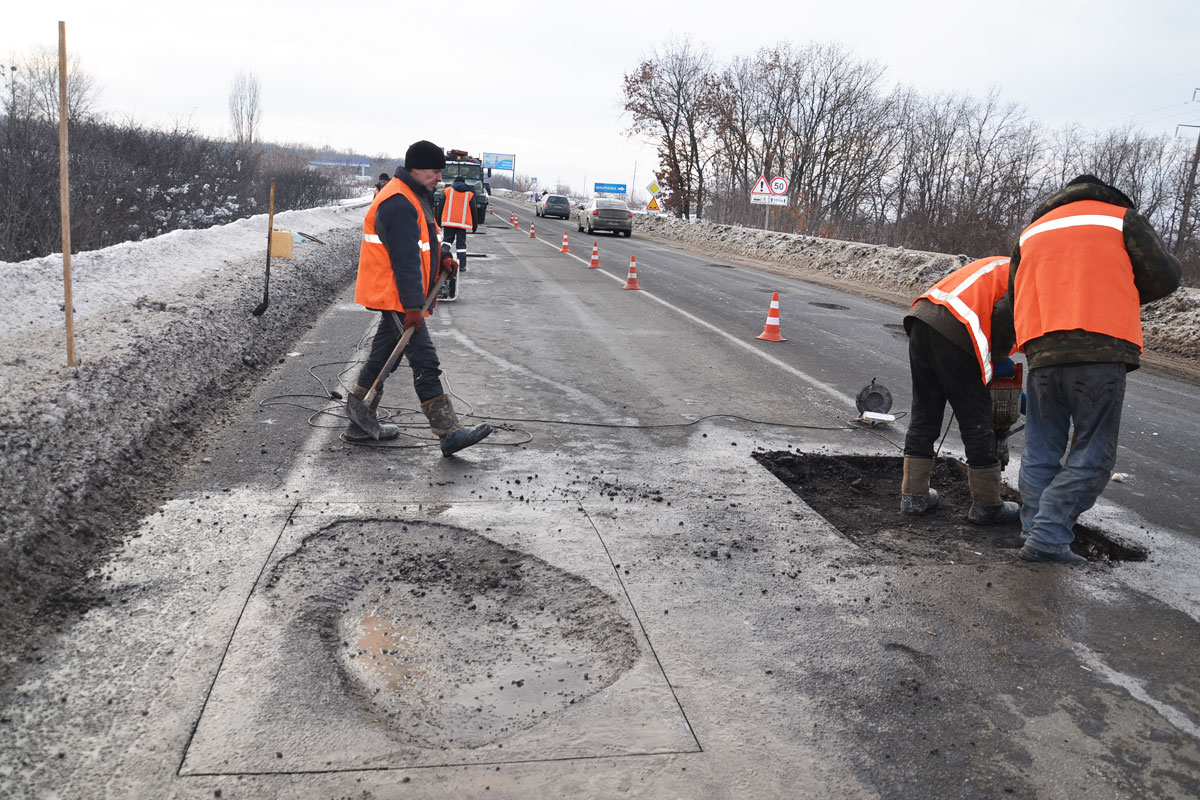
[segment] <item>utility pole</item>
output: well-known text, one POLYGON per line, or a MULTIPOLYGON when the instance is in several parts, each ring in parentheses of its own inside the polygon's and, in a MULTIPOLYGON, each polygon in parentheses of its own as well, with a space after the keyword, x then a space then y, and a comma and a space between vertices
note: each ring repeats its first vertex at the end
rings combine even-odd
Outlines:
MULTIPOLYGON (((1191 165, 1187 182, 1185 189, 1179 227, 1173 249, 1173 254, 1178 257, 1181 252, 1184 240, 1188 230, 1188 219, 1190 214, 1192 200, 1195 189, 1195 181, 1198 161, 1200 163, 1200 136, 1198 136, 1196 147, 1191 165)), ((1200 125, 1181 124, 1176 126, 1176 136, 1180 127, 1200 128, 1200 125)), ((1200 88, 1194 89, 1192 101, 1195 102, 1197 93, 1200 93, 1200 88)))

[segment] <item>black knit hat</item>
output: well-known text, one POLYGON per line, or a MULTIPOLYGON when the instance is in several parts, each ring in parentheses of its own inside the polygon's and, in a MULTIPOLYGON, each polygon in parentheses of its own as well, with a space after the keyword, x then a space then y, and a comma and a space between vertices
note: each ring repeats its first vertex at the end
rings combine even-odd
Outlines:
POLYGON ((415 169, 436 169, 440 170, 445 168, 446 162, 444 153, 440 147, 426 140, 422 140, 412 144, 405 153, 404 165, 407 170, 411 171, 415 169))

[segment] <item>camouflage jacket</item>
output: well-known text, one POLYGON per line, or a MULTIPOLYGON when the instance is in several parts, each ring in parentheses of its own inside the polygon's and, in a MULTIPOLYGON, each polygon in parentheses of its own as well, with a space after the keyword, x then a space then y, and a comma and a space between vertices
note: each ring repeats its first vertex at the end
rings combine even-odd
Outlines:
MULTIPOLYGON (((1125 195, 1106 184, 1088 182, 1069 185, 1049 197, 1033 215, 1033 222, 1058 207, 1083 200, 1093 200, 1128 208, 1123 219, 1124 244, 1133 266, 1135 285, 1142 305, 1166 296, 1180 286, 1182 270, 1179 261, 1167 251, 1161 239, 1150 224, 1132 205, 1125 195)), ((1140 366, 1139 347, 1132 342, 1080 329, 1065 331, 1052 331, 1025 344, 1025 354, 1030 370, 1047 366, 1077 363, 1124 363, 1129 371, 1140 366)), ((1011 303, 1021 256, 1019 243, 1013 250, 1010 268, 1009 292, 1004 301, 1007 313, 1011 315, 1011 303)))

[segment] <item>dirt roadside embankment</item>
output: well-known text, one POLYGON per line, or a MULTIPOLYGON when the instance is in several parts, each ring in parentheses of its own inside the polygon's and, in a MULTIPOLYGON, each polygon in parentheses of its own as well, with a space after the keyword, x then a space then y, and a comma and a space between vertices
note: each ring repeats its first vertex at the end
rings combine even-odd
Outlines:
MULTIPOLYGON (((283 356, 287 348, 355 275, 360 237, 356 222, 319 233, 325 244, 298 245, 293 258, 272 262, 269 309, 259 318, 249 313, 263 298, 263 257, 236 257, 218 248, 211 253, 213 270, 184 284, 129 298, 119 306, 78 318, 75 328, 78 366, 65 367, 65 340, 61 327, 0 336, 0 520, 0 640, 11 642, 38 620, 52 619, 58 612, 100 603, 84 580, 98 557, 120 541, 130 523, 156 503, 194 451, 197 438, 248 385, 283 356)), ((0 657, 0 686, 9 677, 18 657, 16 648, 0 657)))

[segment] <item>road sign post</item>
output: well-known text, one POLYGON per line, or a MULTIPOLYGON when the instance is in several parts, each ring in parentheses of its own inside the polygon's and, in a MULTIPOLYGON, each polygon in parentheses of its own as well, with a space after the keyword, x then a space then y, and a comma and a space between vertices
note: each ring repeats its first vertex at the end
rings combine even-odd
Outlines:
POLYGON ((781 177, 777 177, 768 182, 764 173, 759 178, 751 192, 751 204, 764 204, 764 229, 769 231, 769 217, 771 205, 788 206, 787 192, 789 187, 788 179, 781 177))

